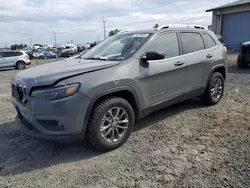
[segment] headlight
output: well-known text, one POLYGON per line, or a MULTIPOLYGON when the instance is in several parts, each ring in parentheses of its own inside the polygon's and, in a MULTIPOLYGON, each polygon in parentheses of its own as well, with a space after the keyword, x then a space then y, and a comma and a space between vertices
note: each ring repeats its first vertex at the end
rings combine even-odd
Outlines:
POLYGON ((77 92, 80 85, 78 82, 77 84, 73 84, 62 86, 56 87, 49 89, 40 90, 36 90, 32 92, 31 96, 34 97, 46 100, 53 100, 62 98, 67 97, 73 95, 77 92))

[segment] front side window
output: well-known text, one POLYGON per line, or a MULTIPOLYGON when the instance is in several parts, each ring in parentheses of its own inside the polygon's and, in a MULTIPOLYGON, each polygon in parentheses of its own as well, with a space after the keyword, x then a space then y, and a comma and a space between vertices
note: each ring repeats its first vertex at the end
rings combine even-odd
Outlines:
POLYGON ((190 33, 182 32, 184 33, 180 33, 183 49, 183 53, 186 54, 199 51, 202 50, 206 49, 205 48, 203 40, 200 34, 198 33, 190 33))
POLYGON ((161 35, 152 42, 147 50, 148 51, 163 51, 165 54, 165 59, 175 57, 180 55, 179 45, 178 40, 177 34, 175 33, 168 33, 161 35))
POLYGON ((115 61, 124 60, 132 56, 140 47, 146 40, 150 35, 149 33, 129 33, 127 34, 118 34, 109 38, 106 40, 97 45, 87 52, 81 56, 81 58, 86 59, 92 59, 107 60, 111 60, 115 61))
POLYGON ((216 44, 216 43, 212 37, 208 34, 202 34, 206 47, 207 48, 211 48, 217 45, 216 44))

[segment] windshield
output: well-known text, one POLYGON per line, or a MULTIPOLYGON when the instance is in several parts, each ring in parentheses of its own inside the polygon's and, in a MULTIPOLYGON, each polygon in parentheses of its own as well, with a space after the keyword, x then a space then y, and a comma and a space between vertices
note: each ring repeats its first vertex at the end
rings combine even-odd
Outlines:
POLYGON ((131 34, 120 34, 111 37, 94 47, 83 55, 82 54, 81 58, 86 59, 91 59, 110 60, 114 60, 112 61, 120 60, 124 60, 132 56, 146 40, 150 34, 148 33, 132 33, 134 34, 129 33, 131 34))

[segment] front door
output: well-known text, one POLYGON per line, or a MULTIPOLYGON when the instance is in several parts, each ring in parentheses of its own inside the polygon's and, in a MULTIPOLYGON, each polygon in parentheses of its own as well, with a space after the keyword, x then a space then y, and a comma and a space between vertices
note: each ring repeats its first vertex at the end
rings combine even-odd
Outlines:
POLYGON ((176 32, 168 32, 160 35, 156 37, 147 49, 145 53, 148 51, 163 51, 165 54, 165 58, 162 60, 149 61, 146 67, 141 61, 140 71, 141 75, 140 82, 144 104, 144 108, 165 104, 169 101, 182 98, 184 94, 185 83, 186 67, 186 62, 184 57, 180 55, 180 48, 179 43, 178 36, 176 32))

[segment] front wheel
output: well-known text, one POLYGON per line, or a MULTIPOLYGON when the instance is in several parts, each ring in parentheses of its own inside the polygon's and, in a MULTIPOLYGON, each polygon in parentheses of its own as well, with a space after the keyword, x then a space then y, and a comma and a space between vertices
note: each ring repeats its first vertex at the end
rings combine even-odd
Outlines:
POLYGON ((93 110, 91 117, 90 122, 87 129, 87 137, 90 143, 100 150, 107 151, 115 149, 121 146, 127 140, 131 133, 133 129, 135 121, 135 116, 134 111, 131 105, 125 99, 117 97, 109 97, 104 100, 97 105, 93 110))
POLYGON ((214 105, 218 103, 221 99, 223 95, 224 91, 224 78, 221 73, 217 72, 216 72, 212 74, 211 78, 208 83, 207 87, 202 97, 202 102, 206 105, 214 105))

